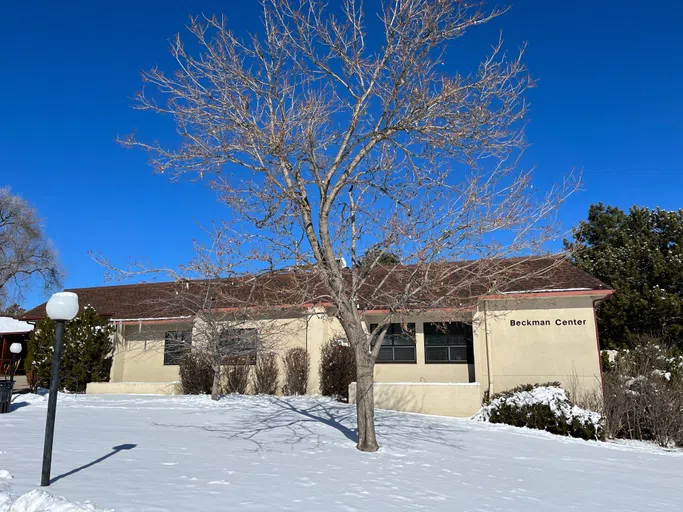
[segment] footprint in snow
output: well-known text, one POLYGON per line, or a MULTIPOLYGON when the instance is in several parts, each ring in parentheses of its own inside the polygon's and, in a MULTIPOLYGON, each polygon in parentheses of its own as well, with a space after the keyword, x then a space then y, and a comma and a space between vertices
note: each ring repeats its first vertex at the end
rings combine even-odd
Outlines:
POLYGON ((299 482, 297 482, 298 485, 304 487, 312 487, 317 485, 317 483, 312 481, 309 478, 305 477, 301 477, 303 478, 299 478, 299 482))

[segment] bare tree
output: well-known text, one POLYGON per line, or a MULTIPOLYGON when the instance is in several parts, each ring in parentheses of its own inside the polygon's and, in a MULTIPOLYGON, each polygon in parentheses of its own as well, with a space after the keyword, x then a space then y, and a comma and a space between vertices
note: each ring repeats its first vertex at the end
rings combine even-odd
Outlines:
POLYGON ((59 286, 61 278, 56 261, 56 255, 45 235, 35 210, 23 198, 12 194, 9 187, 0 188, 0 306, 11 297, 18 298, 33 282, 40 280, 47 290, 59 286))
MULTIPOLYGON (((231 31, 224 16, 192 18, 189 28, 196 40, 191 53, 177 36, 170 49, 178 64, 172 75, 155 68, 142 74, 146 87, 137 97, 137 108, 172 116, 181 141, 175 148, 130 137, 120 142, 149 151, 153 168, 174 178, 187 174, 208 180, 227 208, 223 228, 229 235, 222 241, 244 257, 242 267, 262 270, 286 267, 303 269, 322 285, 314 294, 318 300, 330 304, 354 350, 357 364, 358 449, 373 452, 378 448, 374 425, 373 369, 384 336, 392 322, 403 322, 406 312, 472 306, 463 296, 473 298, 521 279, 520 265, 502 264, 500 257, 539 254, 558 233, 553 213, 578 184, 572 176, 540 195, 531 187, 531 173, 517 165, 524 148, 525 92, 532 84, 519 53, 509 57, 498 40, 476 69, 453 72, 447 64, 453 55, 453 42, 470 30, 503 14, 500 10, 485 11, 479 3, 430 0, 385 0, 378 11, 367 15, 360 1, 345 0, 339 9, 315 0, 262 0, 262 32, 243 39, 231 31), (367 311, 384 314, 376 329, 369 333, 364 319, 367 311), (377 257, 359 266, 360 255, 369 247, 377 257), (398 263, 387 265, 383 254, 394 254, 398 263), (350 256, 349 269, 340 264, 342 256, 350 256), (455 266, 446 262, 464 259, 469 261, 455 266)), ((541 276, 548 268, 535 268, 541 276)))

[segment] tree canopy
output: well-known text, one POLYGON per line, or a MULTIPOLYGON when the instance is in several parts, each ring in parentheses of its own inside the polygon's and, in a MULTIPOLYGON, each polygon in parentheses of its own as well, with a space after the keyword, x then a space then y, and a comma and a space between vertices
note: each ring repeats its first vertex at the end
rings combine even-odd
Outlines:
POLYGON ((683 209, 672 211, 634 206, 627 212, 612 206, 606 206, 601 203, 590 207, 587 220, 580 223, 572 241, 565 241, 565 246, 573 252, 573 259, 578 266, 615 289, 615 295, 598 308, 598 319, 602 346, 608 348, 627 347, 635 334, 653 334, 683 347, 683 209))
POLYGON ((4 305, 9 298, 21 297, 23 291, 36 281, 41 281, 47 290, 59 285, 61 277, 56 261, 56 255, 44 232, 36 212, 24 199, 12 193, 9 187, 0 188, 0 308, 4 305))
POLYGON ((504 13, 504 9, 486 9, 479 3, 414 0, 391 0, 371 7, 358 0, 326 3, 319 0, 262 0, 262 29, 247 36, 226 17, 196 17, 190 21, 191 44, 178 37, 170 44, 174 64, 168 72, 156 67, 142 73, 145 86, 137 97, 136 108, 172 117, 179 140, 167 143, 141 133, 122 140, 123 145, 148 151, 154 169, 171 177, 206 178, 226 208, 209 251, 223 251, 232 268, 264 270, 305 267, 308 275, 322 283, 321 292, 312 298, 307 287, 288 304, 332 303, 358 364, 358 448, 374 452, 378 447, 374 430, 373 368, 385 333, 405 311, 438 307, 446 297, 470 288, 472 282, 501 286, 510 278, 499 266, 500 257, 540 254, 557 235, 554 211, 579 184, 571 176, 543 193, 531 186, 531 170, 519 167, 519 160, 527 145, 524 134, 527 105, 525 93, 533 84, 519 52, 507 52, 501 39, 492 42, 487 56, 482 52, 476 66, 467 66, 457 55, 458 39, 504 13), (369 335, 363 328, 363 304, 380 304, 386 313, 369 335), (382 254, 395 254, 404 265, 390 268, 379 257, 358 266, 361 250, 373 246, 382 254), (444 293, 433 293, 439 283, 458 282, 444 293), (465 259, 472 263, 456 268, 440 263, 465 259), (338 264, 342 256, 354 262, 348 270, 338 264), (372 268, 389 271, 379 280, 372 268), (389 295, 386 283, 394 283, 389 295))

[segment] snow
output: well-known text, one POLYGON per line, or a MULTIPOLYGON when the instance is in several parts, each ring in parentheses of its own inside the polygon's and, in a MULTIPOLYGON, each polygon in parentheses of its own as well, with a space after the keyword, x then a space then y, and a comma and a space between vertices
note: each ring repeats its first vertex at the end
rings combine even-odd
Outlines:
POLYGON ((503 295, 510 294, 517 294, 536 293, 559 292, 585 291, 593 290, 590 288, 580 287, 578 288, 555 288, 541 289, 521 290, 502 292, 503 295))
POLYGON ((671 372, 660 370, 655 369, 654 371, 653 369, 653 374, 663 377, 664 377, 665 380, 670 381, 671 379, 671 372))
POLYGON ((161 317, 151 317, 129 318, 113 318, 109 321, 113 323, 124 322, 138 322, 147 321, 154 320, 152 321, 163 320, 181 320, 186 319, 193 318, 193 316, 187 315, 181 316, 161 317))
POLYGON ((554 436, 546 432, 458 419, 378 410, 377 427, 381 451, 372 455, 355 449, 355 408, 319 397, 227 396, 216 402, 205 396, 119 396, 59 395, 51 487, 35 490, 39 480, 46 406, 45 396, 17 396, 11 413, 0 415, 0 468, 9 471, 14 478, 0 481, 0 512, 80 512, 84 510, 147 511, 278 511, 293 510, 334 512, 403 510, 448 511, 556 511, 563 510, 637 511, 672 511, 680 509, 683 451, 667 451, 646 443, 606 443, 554 436))
POLYGON ((22 496, 12 503, 5 501, 3 509, 3 500, 0 496, 0 511, 15 512, 89 512, 98 511, 90 504, 75 504, 61 497, 56 497, 44 491, 38 490, 34 490, 22 496))
POLYGON ((0 334, 20 333, 31 332, 35 327, 27 322, 22 321, 9 317, 4 317, 0 316, 0 334))
POLYGON ((539 386, 527 391, 520 391, 508 396, 503 396, 492 400, 490 404, 486 405, 475 415, 473 419, 479 421, 489 421, 492 411, 504 404, 520 407, 526 405, 548 405, 553 413, 557 417, 564 417, 569 424, 577 417, 583 425, 592 424, 597 430, 601 423, 601 414, 587 410, 571 404, 565 390, 559 387, 551 386, 539 386))

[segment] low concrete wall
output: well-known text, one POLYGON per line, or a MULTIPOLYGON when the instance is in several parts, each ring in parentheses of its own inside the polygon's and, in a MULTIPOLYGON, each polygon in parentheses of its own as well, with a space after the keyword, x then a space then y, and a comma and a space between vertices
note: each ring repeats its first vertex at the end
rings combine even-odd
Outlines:
POLYGON ((160 394, 165 395, 182 394, 181 386, 179 382, 119 382, 97 383, 92 382, 87 385, 86 394, 160 394))
MULTIPOLYGON (((481 387, 479 383, 376 383, 374 387, 374 399, 376 408, 408 412, 457 417, 469 417, 476 413, 481 407, 481 387)), ((356 403, 356 381, 349 385, 349 403, 356 403)))

